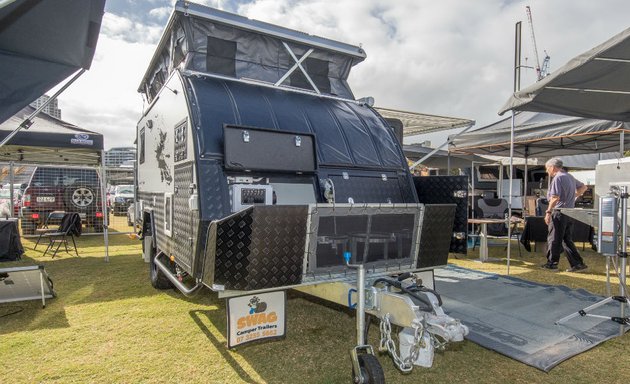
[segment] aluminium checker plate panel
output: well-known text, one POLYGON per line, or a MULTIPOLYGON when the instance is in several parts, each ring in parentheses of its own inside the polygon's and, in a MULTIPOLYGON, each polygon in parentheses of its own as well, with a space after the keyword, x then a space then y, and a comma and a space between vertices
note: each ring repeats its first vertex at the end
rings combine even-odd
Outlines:
POLYGON ((456 204, 426 204, 424 218, 421 231, 417 263, 417 268, 426 268, 447 265, 449 250, 451 242, 453 224, 453 220, 456 210, 456 204))
POLYGON ((260 206, 250 207, 213 223, 210 231, 213 238, 208 241, 208 247, 215 243, 214 250, 207 250, 204 271, 204 283, 221 285, 230 290, 241 290, 245 291, 295 285, 301 282, 304 258, 304 247, 306 235, 306 223, 308 206, 260 206))
POLYGON ((189 208, 188 202, 191 195, 190 191, 190 187, 193 182, 193 162, 187 162, 187 163, 175 165, 174 176, 175 192, 173 196, 173 229, 174 255, 179 265, 184 268, 187 272, 192 273, 193 259, 193 241, 194 237, 193 230, 193 217, 198 215, 198 212, 191 212, 189 208))
POLYGON ((453 229, 453 235, 450 245, 450 252, 462 254, 467 254, 467 229, 468 207, 468 176, 422 176, 413 178, 414 183, 419 201, 425 204, 456 204, 457 208, 455 214, 453 229))

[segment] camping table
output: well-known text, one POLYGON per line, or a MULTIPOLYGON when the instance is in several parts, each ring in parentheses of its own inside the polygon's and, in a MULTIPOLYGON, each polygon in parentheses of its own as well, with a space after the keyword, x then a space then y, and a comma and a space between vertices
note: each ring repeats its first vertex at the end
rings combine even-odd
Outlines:
POLYGON ((480 238, 479 259, 476 260, 482 262, 491 261, 497 261, 496 259, 492 260, 488 258, 487 225, 490 224, 507 223, 507 219, 478 218, 471 218, 467 220, 469 224, 479 224, 481 228, 480 234, 480 238))

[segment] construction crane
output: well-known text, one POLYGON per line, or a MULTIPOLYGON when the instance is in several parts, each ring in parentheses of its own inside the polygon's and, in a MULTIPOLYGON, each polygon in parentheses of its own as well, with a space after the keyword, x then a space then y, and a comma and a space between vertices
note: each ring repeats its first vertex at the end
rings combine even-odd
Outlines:
POLYGON ((542 79, 548 75, 550 58, 546 51, 544 51, 545 55, 543 62, 542 67, 541 67, 539 58, 534 30, 532 18, 531 10, 530 6, 526 6, 526 12, 528 20, 533 47, 536 62, 535 63, 535 68, 538 81, 542 79))
POLYGON ((545 56, 542 63, 539 76, 539 80, 549 75, 550 70, 549 66, 550 60, 550 56, 548 55, 546 50, 544 50, 544 54, 545 56))

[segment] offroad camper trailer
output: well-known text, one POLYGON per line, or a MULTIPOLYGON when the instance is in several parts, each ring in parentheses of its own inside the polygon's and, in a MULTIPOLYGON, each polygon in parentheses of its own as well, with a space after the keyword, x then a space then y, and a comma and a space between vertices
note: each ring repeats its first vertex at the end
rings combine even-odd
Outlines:
MULTIPOLYGON (((456 205, 422 205, 419 200, 400 145, 388 123, 367 103, 355 100, 346 80, 352 67, 367 57, 361 48, 272 25, 188 2, 178 2, 139 89, 150 103, 137 126, 137 202, 142 222, 144 258, 149 264, 151 283, 157 288, 176 287, 188 296, 206 287, 226 298, 256 293, 247 304, 254 310, 261 294, 295 288, 347 305, 353 289, 357 294, 357 348, 353 353, 353 370, 360 383, 368 378, 377 362, 363 339, 363 314, 367 311, 418 334, 421 330, 448 341, 460 341, 468 329, 443 313, 435 292, 421 284, 412 272, 427 271, 432 283, 432 267, 446 265, 456 205)), ((422 344, 432 351, 433 344, 417 340, 402 366, 411 370, 422 344)))

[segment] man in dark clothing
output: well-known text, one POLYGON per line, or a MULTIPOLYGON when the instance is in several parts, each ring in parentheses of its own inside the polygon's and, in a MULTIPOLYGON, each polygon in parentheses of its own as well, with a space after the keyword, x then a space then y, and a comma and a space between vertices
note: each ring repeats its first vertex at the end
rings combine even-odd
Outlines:
POLYGON ((587 268, 582 259, 572 240, 573 230, 573 223, 568 216, 564 215, 556 208, 574 208, 575 204, 575 199, 580 196, 586 191, 587 187, 563 169, 563 164, 561 160, 557 158, 553 158, 545 163, 547 173, 552 178, 547 197, 549 202, 548 208, 545 214, 545 222, 548 226, 548 262, 541 267, 557 271, 560 254, 564 250, 571 267, 565 271, 570 272, 577 272, 586 270, 587 268))

